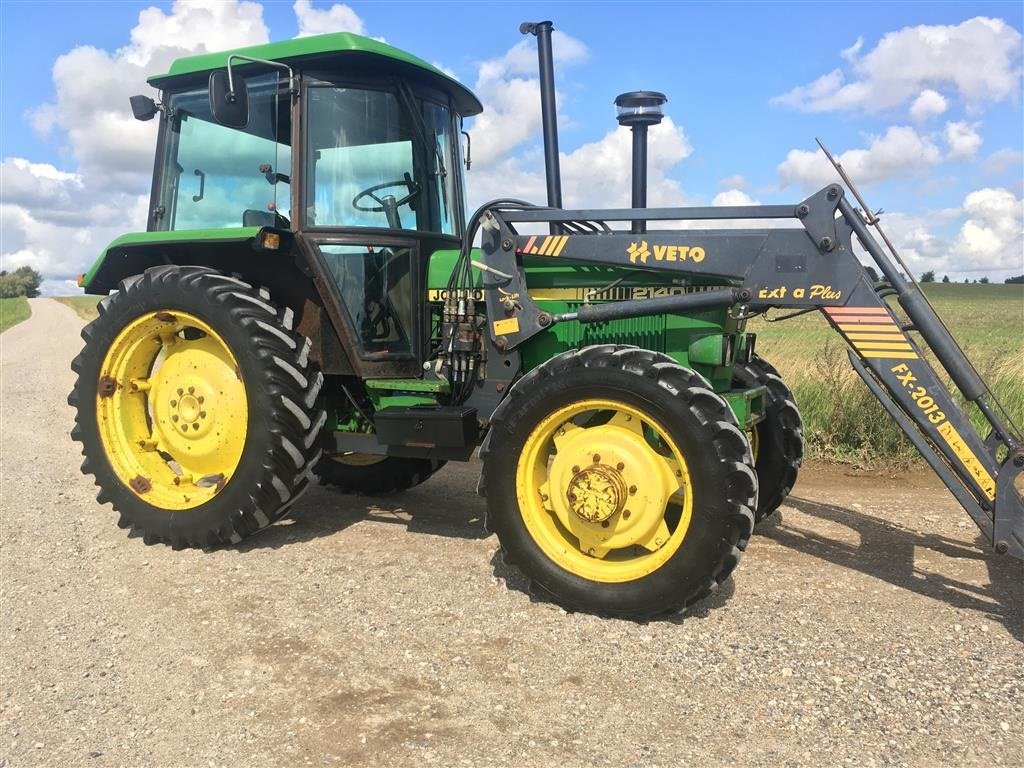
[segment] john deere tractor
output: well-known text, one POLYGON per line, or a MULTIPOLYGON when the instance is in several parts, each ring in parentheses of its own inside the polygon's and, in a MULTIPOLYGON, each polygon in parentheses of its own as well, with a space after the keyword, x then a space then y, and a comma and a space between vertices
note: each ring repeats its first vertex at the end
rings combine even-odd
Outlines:
POLYGON ((104 296, 73 367, 79 378, 68 400, 78 410, 74 434, 104 501, 148 543, 209 548, 238 542, 280 519, 315 478, 348 493, 393 493, 426 481, 449 460, 467 461, 479 450, 487 529, 496 534, 505 556, 543 593, 569 608, 639 618, 683 608, 711 593, 734 570, 758 520, 774 512, 793 486, 802 457, 802 423, 791 391, 759 351, 745 323, 766 310, 820 311, 849 346, 850 362, 999 552, 1024 555, 1024 513, 1015 481, 1024 466, 1020 437, 917 287, 876 239, 877 217, 849 202, 853 184, 831 184, 808 198, 788 205, 656 209, 646 208, 646 132, 661 119, 665 96, 644 90, 617 97, 618 120, 633 131, 632 208, 574 211, 561 205, 549 21, 520 27, 538 40, 548 200, 540 206, 510 196, 468 212, 462 173, 472 162, 462 120, 482 112, 476 96, 446 74, 404 51, 352 34, 332 34, 180 59, 150 81, 160 98, 131 97, 135 117, 159 123, 147 229, 115 239, 80 281, 86 292, 104 296), (928 348, 992 428, 983 439, 924 358, 928 348), (855 237, 885 277, 873 284, 852 251, 855 237), (736 219, 765 221, 765 228, 695 228, 736 219))

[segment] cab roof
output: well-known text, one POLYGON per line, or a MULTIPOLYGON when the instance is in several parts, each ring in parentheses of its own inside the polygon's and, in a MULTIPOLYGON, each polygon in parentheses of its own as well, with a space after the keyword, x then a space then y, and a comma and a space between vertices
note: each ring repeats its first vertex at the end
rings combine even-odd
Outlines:
MULTIPOLYGON (((196 76, 227 67, 228 56, 234 54, 281 62, 298 67, 321 64, 330 65, 342 61, 351 66, 376 71, 412 76, 452 95, 459 113, 466 117, 478 114, 483 110, 480 102, 472 92, 456 80, 422 59, 382 42, 351 33, 342 32, 298 38, 290 40, 179 58, 173 62, 166 73, 149 77, 148 82, 156 88, 165 88, 197 80, 196 76)), ((244 62, 237 62, 236 67, 251 66, 244 62)))

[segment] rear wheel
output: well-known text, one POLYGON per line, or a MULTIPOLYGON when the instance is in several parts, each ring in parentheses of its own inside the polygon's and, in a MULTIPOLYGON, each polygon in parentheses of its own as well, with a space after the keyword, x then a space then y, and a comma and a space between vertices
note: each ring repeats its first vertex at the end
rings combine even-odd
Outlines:
POLYGON ((137 530, 147 543, 165 542, 177 547, 210 547, 239 540, 278 519, 309 483, 319 451, 315 442, 327 416, 315 403, 323 378, 308 362, 308 340, 294 333, 265 293, 236 278, 198 267, 157 267, 121 282, 118 292, 99 302, 100 316, 82 331, 87 345, 71 364, 78 377, 68 401, 78 410, 72 437, 82 443, 83 471, 95 475, 99 502, 109 502, 120 514, 119 525, 137 530))
POLYGON ((333 486, 345 493, 372 495, 383 495, 407 490, 426 481, 444 465, 445 461, 353 453, 324 456, 314 469, 322 484, 333 486))
POLYGON ((756 355, 748 364, 735 366, 733 383, 735 387, 749 388, 764 386, 767 390, 764 419, 753 427, 749 436, 754 455, 759 487, 758 503, 755 516, 758 522, 772 514, 782 504, 794 485, 803 459, 803 424, 793 394, 783 381, 774 367, 756 355))
POLYGON ((491 430, 480 453, 484 460, 482 490, 488 501, 488 528, 497 534, 508 563, 518 566, 540 590, 568 608, 639 618, 677 610, 707 595, 732 572, 750 536, 757 490, 748 443, 726 402, 699 376, 663 355, 639 349, 606 345, 570 352, 550 360, 521 379, 493 415, 491 430))

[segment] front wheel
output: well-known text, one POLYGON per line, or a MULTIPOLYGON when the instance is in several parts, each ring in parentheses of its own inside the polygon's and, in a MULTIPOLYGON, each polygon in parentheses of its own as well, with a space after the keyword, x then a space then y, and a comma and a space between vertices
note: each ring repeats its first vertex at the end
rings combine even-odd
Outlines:
POLYGON ((137 530, 147 543, 165 542, 177 547, 210 547, 239 540, 279 519, 309 482, 319 451, 315 443, 327 415, 315 403, 323 378, 308 361, 309 341, 290 330, 288 318, 270 303, 268 294, 238 279, 202 267, 156 267, 120 283, 119 290, 99 303, 99 317, 82 330, 87 345, 71 364, 78 377, 68 402, 78 410, 72 437, 82 444, 83 472, 94 474, 100 502, 109 502, 120 514, 119 525, 137 530))
POLYGON ((567 608, 641 619, 682 608, 706 596, 733 571, 750 536, 757 491, 749 445, 726 402, 711 390, 706 380, 663 355, 635 348, 605 345, 562 354, 535 369, 518 382, 493 415, 491 430, 481 450, 485 473, 481 485, 488 507, 488 527, 497 534, 508 563, 518 566, 535 585, 567 608))

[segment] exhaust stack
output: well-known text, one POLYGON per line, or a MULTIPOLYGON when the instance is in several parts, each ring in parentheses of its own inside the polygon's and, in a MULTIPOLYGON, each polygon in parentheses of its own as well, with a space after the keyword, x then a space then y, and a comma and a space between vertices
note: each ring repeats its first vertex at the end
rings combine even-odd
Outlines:
MULTIPOLYGON (((649 126, 659 124, 663 118, 662 105, 667 102, 667 97, 660 92, 648 91, 636 91, 619 95, 614 102, 617 108, 617 119, 620 125, 630 127, 632 131, 632 208, 638 209, 647 208, 647 132, 649 126)), ((637 220, 632 222, 631 232, 637 234, 646 232, 646 222, 637 220)))
MULTIPOLYGON (((537 37, 538 43, 539 76, 541 97, 542 119, 548 206, 555 208, 562 208, 557 122, 551 37, 553 28, 552 21, 525 22, 520 25, 520 32, 525 35, 532 34, 537 37)), ((560 231, 557 225, 552 225, 552 234, 560 231)))

